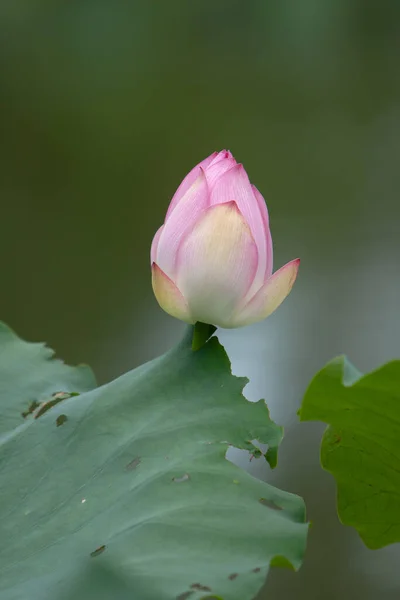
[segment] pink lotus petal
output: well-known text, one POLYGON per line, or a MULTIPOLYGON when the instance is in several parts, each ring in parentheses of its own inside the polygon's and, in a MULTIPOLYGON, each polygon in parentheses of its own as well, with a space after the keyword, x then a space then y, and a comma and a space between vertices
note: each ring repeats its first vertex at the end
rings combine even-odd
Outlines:
POLYGON ((223 327, 229 326, 230 316, 248 290, 253 280, 257 267, 257 248, 249 228, 234 201, 207 209, 194 228, 183 241, 178 252, 177 275, 177 285, 186 299, 191 313, 197 320, 223 327))
POLYGON ((234 158, 224 158, 208 166, 205 172, 210 192, 218 179, 231 169, 236 166, 236 162, 234 158))
POLYGON ((188 306, 183 296, 177 287, 169 277, 160 269, 156 263, 152 263, 152 282, 154 293, 159 304, 163 310, 172 316, 191 324, 195 322, 192 318, 189 312, 188 306))
POLYGON ((201 167, 200 174, 192 185, 181 199, 165 223, 158 242, 157 259, 158 265, 168 276, 174 279, 177 252, 182 239, 191 231, 202 213, 208 206, 209 197, 207 180, 201 167))
POLYGON ((273 247, 272 238, 269 225, 269 217, 266 203, 262 195, 256 187, 252 185, 253 192, 258 203, 265 231, 266 245, 266 269, 264 277, 263 283, 272 275, 273 269, 273 247))
POLYGON ((271 276, 251 301, 235 316, 233 316, 230 327, 239 327, 249 325, 260 321, 266 318, 277 309, 290 292, 296 279, 300 262, 300 259, 295 259, 282 267, 271 276))
POLYGON ((165 221, 167 220, 175 207, 200 174, 200 168, 206 169, 213 161, 218 156, 218 152, 214 152, 209 156, 193 168, 186 176, 181 183, 174 195, 172 199, 168 208, 165 221))
POLYGON ((223 203, 231 201, 235 201, 246 222, 249 226, 258 249, 258 268, 252 286, 248 292, 246 300, 251 298, 260 288, 264 282, 267 259, 266 255, 267 251, 267 247, 264 224, 258 203, 255 197, 246 172, 241 164, 237 164, 219 178, 211 191, 211 205, 223 203))
POLYGON ((151 247, 151 263, 156 262, 157 260, 157 253, 159 240, 163 229, 164 225, 159 228, 154 236, 151 247))
MULTIPOLYGON (((223 160, 228 159, 232 159, 233 157, 230 151, 224 150, 223 150, 218 153, 207 167, 210 167, 223 160)), ((236 165, 236 161, 234 161, 235 163, 236 165)))

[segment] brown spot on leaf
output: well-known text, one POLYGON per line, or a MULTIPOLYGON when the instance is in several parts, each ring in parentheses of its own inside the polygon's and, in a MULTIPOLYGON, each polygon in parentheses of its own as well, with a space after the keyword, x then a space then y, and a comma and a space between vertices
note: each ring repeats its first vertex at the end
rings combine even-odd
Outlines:
POLYGON ((190 479, 190 478, 189 474, 185 473, 184 475, 180 477, 176 477, 172 478, 172 481, 176 483, 181 483, 186 481, 190 479))
POLYGON ((228 578, 230 580, 234 580, 238 577, 238 573, 233 573, 229 575, 228 578))
POLYGON ((90 554, 91 557, 96 557, 103 553, 105 551, 106 547, 107 546, 104 545, 100 546, 92 552, 90 554))
POLYGON ((333 439, 332 444, 337 444, 341 442, 342 438, 342 436, 338 434, 335 433, 333 436, 333 439))
POLYGON ((281 507, 274 502, 270 500, 264 498, 260 498, 259 502, 263 505, 275 510, 283 510, 282 507, 281 507))
POLYGON ((70 397, 70 394, 66 392, 59 391, 52 394, 52 398, 60 400, 68 399, 66 398, 70 397))
POLYGON ((141 463, 141 459, 140 457, 136 457, 129 463, 125 467, 127 471, 131 471, 137 468, 140 463, 141 463))
POLYGON ((211 588, 198 583, 195 583, 190 586, 193 589, 200 591, 211 592, 211 588))
POLYGON ((58 427, 64 424, 68 419, 68 418, 65 414, 61 414, 57 417, 56 422, 56 426, 58 427))
POLYGON ((40 405, 36 400, 32 401, 31 401, 26 411, 23 411, 21 414, 23 418, 25 418, 34 412, 40 405))
POLYGON ((261 571, 261 568, 257 567, 252 570, 253 573, 257 573, 261 571))
POLYGON ((37 411, 34 416, 35 420, 41 416, 51 408, 56 405, 62 401, 74 396, 78 396, 80 394, 76 392, 55 392, 50 400, 45 401, 41 403, 37 411))

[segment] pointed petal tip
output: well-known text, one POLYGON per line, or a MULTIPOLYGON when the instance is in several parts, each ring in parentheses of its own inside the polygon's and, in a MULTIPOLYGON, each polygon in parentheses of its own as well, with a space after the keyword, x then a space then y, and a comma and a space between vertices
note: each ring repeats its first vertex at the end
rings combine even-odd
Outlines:
POLYGON ((205 169, 204 167, 200 167, 198 176, 194 182, 191 189, 194 190, 198 189, 200 186, 204 186, 204 189, 206 193, 208 193, 208 189, 209 187, 205 169))
POLYGON ((249 325, 263 320, 273 313, 281 304, 289 294, 295 282, 300 264, 300 259, 296 258, 283 266, 268 279, 257 293, 237 315, 234 319, 234 327, 239 327, 249 325))
POLYGON ((240 210, 235 200, 233 200, 217 205, 214 206, 223 206, 227 208, 227 209, 234 210, 239 213, 240 213, 240 210))
POLYGON ((290 266, 294 269, 296 277, 300 264, 301 260, 300 258, 296 258, 285 265, 282 268, 290 266))
POLYGON ((235 200, 233 200, 219 204, 213 205, 206 210, 212 211, 222 209, 227 211, 227 216, 231 212, 235 212, 241 219, 243 223, 246 227, 251 238, 254 243, 254 237, 249 227, 247 222, 244 217, 237 203, 235 200))
POLYGON ((245 177, 250 187, 251 185, 246 169, 242 163, 237 163, 227 172, 236 176, 240 175, 241 177, 245 177))
POLYGON ((194 324, 195 321, 191 317, 187 303, 181 292, 175 284, 164 272, 157 264, 156 262, 152 262, 152 285, 155 296, 161 308, 170 315, 189 324, 194 324))
POLYGON ((223 152, 224 152, 225 158, 229 159, 233 159, 235 160, 233 156, 233 155, 229 149, 224 149, 223 152))
POLYGON ((234 159, 232 152, 228 149, 225 148, 221 150, 215 153, 215 154, 220 156, 221 158, 225 158, 234 159))
POLYGON ((269 279, 270 280, 276 277, 276 280, 286 280, 287 282, 288 294, 291 290, 297 277, 298 272, 300 264, 300 258, 296 258, 289 262, 284 265, 273 274, 269 279))

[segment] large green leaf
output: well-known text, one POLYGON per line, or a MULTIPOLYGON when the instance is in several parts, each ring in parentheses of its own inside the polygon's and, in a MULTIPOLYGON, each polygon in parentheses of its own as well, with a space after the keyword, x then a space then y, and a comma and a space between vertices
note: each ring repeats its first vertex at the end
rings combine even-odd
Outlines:
POLYGON ((197 351, 192 350, 189 337, 174 350, 102 387, 63 400, 36 419, 38 410, 24 419, 19 415, 23 402, 55 392, 72 390, 61 371, 53 373, 52 387, 44 377, 44 389, 30 396, 14 382, 28 376, 31 366, 25 342, 17 341, 11 334, 2 339, 4 357, 12 347, 18 367, 7 366, 2 370, 6 379, 9 370, 8 398, 0 398, 8 413, 14 405, 14 418, 24 422, 3 438, 0 447, 1 518, 0 575, 0 600, 108 599, 113 600, 193 600, 213 596, 235 600, 251 600, 262 586, 271 563, 299 567, 305 548, 307 529, 302 499, 257 480, 224 459, 229 445, 257 452, 251 441, 256 439, 270 446, 268 457, 272 463, 283 432, 270 419, 265 402, 249 403, 241 394, 247 379, 232 377, 227 356, 215 337, 197 351))
POLYGON ((337 483, 337 504, 339 517, 343 524, 355 527, 368 548, 375 549, 400 541, 400 361, 393 361, 364 376, 354 368, 345 357, 339 357, 327 364, 313 379, 305 395, 299 414, 302 421, 319 420, 329 424, 322 439, 321 450, 322 467, 334 475, 337 483))

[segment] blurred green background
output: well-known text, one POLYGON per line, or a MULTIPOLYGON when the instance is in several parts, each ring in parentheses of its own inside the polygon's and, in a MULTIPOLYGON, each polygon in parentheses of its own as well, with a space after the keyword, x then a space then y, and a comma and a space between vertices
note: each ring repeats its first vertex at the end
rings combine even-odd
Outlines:
POLYGON ((252 378, 246 391, 250 399, 267 398, 274 419, 286 427, 277 470, 271 474, 262 463, 232 451, 230 458, 284 489, 304 495, 312 525, 304 568, 297 574, 275 569, 261 598, 351 599, 357 594, 366 600, 400 598, 399 546, 368 552, 353 530, 340 526, 336 516, 333 480, 319 468, 318 448, 322 427, 318 424, 297 424, 296 412, 309 379, 332 356, 345 352, 361 370, 369 370, 399 354, 400 256, 400 2, 393 0, 202 0, 153 2, 149 0, 2 0, 0 7, 1 237, 1 317, 26 340, 46 340, 68 363, 89 362, 102 383, 166 350, 182 335, 182 325, 160 311, 152 294, 149 271, 149 249, 152 236, 162 222, 170 198, 187 170, 213 151, 229 147, 268 201, 277 267, 298 255, 302 260, 299 278, 288 301, 264 323, 240 330, 220 333, 237 373, 252 378))

